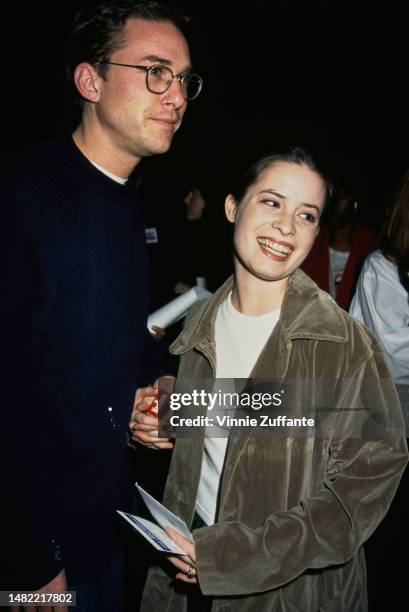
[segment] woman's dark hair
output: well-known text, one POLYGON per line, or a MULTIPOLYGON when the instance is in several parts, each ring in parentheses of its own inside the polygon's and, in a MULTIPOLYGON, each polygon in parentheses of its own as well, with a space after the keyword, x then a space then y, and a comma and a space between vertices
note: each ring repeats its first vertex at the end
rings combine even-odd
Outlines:
POLYGON ((75 68, 82 62, 87 62, 94 65, 100 76, 104 77, 107 67, 101 62, 108 61, 114 52, 121 48, 124 43, 123 31, 129 18, 137 18, 157 22, 170 22, 185 34, 187 27, 191 20, 179 10, 152 0, 141 1, 133 0, 110 0, 87 8, 78 13, 74 19, 73 25, 66 46, 66 67, 68 82, 72 85, 75 68))
POLYGON ((257 162, 242 176, 235 189, 231 191, 237 203, 240 203, 247 191, 259 178, 263 172, 274 164, 283 162, 302 166, 306 166, 311 170, 319 175, 323 181, 326 187, 326 194, 325 205, 332 198, 333 192, 333 188, 332 184, 326 177, 308 152, 300 147, 289 147, 288 149, 263 158, 257 162))
POLYGON ((391 206, 388 210, 386 219, 379 236, 374 245, 374 249, 380 249, 384 256, 397 265, 400 279, 403 286, 409 292, 409 169, 403 177, 394 198, 391 206))

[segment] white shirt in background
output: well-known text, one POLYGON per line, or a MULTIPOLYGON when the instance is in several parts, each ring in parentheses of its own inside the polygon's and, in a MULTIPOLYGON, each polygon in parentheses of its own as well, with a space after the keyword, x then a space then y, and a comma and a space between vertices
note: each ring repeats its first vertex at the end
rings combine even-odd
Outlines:
POLYGON ((345 268, 346 267, 350 252, 342 252, 329 247, 329 261, 330 265, 329 278, 329 284, 330 294, 335 300, 338 286, 341 283, 345 268))
POLYGON ((384 350, 393 375, 396 379, 409 376, 409 314, 408 293, 400 282, 397 267, 394 263, 386 259, 380 251, 374 251, 366 260, 359 277, 356 292, 351 303, 350 312, 353 316, 371 329, 377 337, 384 350))

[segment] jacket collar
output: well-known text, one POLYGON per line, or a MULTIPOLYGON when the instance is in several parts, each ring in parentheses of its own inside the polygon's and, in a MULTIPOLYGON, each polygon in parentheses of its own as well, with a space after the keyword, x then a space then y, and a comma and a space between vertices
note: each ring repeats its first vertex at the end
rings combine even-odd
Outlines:
MULTIPOLYGON (((314 282, 304 273, 300 270, 296 270, 292 275, 282 304, 279 323, 284 333, 290 341, 299 338, 313 339, 344 343, 349 339, 346 324, 341 310, 327 293, 320 291, 314 282)), ((217 291, 212 298, 200 304, 195 310, 181 334, 170 347, 171 353, 176 354, 181 354, 199 344, 210 345, 214 342, 214 336, 215 322, 219 306, 226 298, 232 289, 234 282, 232 275, 217 291)))

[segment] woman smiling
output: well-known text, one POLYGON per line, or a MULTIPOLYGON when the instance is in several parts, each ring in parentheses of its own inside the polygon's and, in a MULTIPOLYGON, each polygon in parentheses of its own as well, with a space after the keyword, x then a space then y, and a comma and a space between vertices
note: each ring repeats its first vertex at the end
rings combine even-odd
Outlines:
MULTIPOLYGON (((197 435, 176 437, 163 504, 191 525, 193 542, 169 529, 169 534, 186 553, 186 557, 170 556, 168 566, 150 568, 141 611, 159 611, 288 612, 364 612, 367 608, 365 563, 362 545, 385 516, 408 458, 402 418, 396 392, 379 345, 369 331, 344 312, 299 269, 319 232, 319 218, 332 189, 311 159, 301 148, 263 159, 248 172, 237 189, 226 197, 226 217, 234 226, 234 274, 210 299, 194 307, 182 332, 170 349, 181 356, 177 385, 185 379, 208 380, 210 387, 217 388, 217 379, 277 380, 290 394, 284 409, 301 418, 323 410, 325 425, 311 433, 259 435, 259 428, 229 429, 216 438, 206 426, 197 435)), ((158 420, 145 414, 152 387, 138 392, 131 422, 132 439, 150 447, 169 448, 174 442, 158 436, 158 420)), ((206 415, 206 405, 197 412, 206 415)))

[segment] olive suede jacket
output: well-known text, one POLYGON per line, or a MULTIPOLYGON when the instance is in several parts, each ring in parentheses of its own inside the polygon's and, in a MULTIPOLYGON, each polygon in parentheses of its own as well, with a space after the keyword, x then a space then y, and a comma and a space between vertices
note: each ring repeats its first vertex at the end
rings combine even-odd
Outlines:
MULTIPOLYGON (((327 410, 325 430, 311 436, 258 436, 255 428, 243 433, 231 431, 220 486, 216 524, 192 531, 197 557, 197 574, 201 592, 213 598, 212 612, 319 612, 363 612, 367 610, 365 564, 362 545, 387 513, 407 461, 407 447, 399 401, 381 349, 369 331, 340 308, 300 270, 292 275, 282 306, 280 318, 253 368, 251 378, 292 381, 292 411, 302 415, 305 406, 317 401, 313 385, 307 385, 309 398, 303 381, 326 381, 326 391, 334 400, 327 410)), ((185 328, 170 349, 181 357, 178 379, 214 379, 216 366, 214 325, 218 307, 233 288, 233 280, 229 279, 210 300, 199 304, 189 315, 185 328)), ((204 429, 196 436, 177 438, 164 497, 164 505, 191 525, 203 457, 204 429)), ((170 564, 150 568, 142 602, 141 612, 184 612, 186 608, 186 590, 180 581, 174 581, 170 564)), ((198 414, 206 414, 206 406, 198 408, 198 414)))

